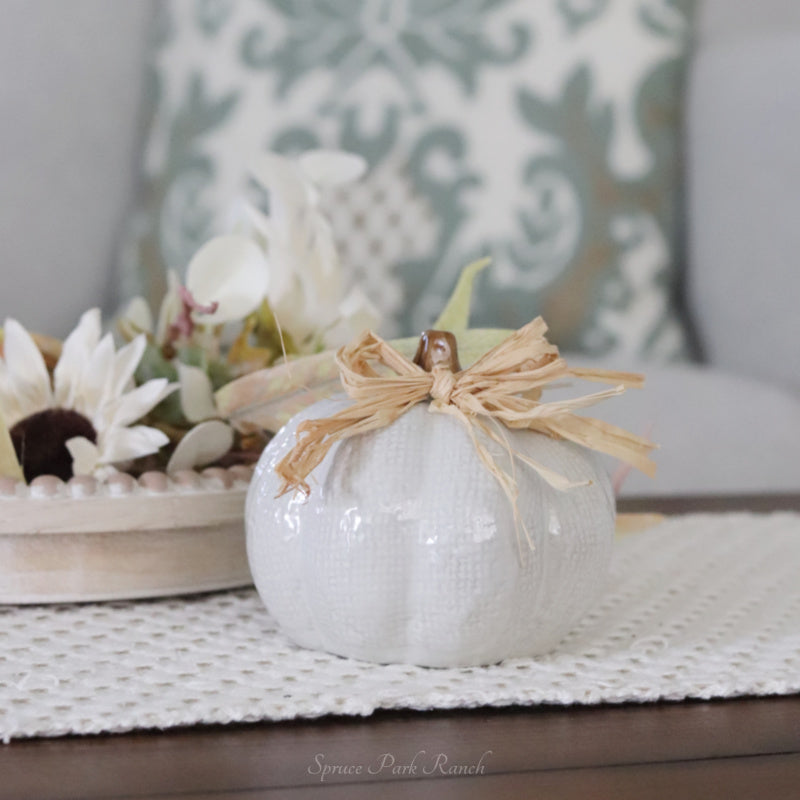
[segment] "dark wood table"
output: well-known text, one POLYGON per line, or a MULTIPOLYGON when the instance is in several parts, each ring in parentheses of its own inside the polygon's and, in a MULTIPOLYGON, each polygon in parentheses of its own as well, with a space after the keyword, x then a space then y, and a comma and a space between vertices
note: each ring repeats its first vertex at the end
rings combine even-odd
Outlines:
MULTIPOLYGON (((483 798, 637 798, 800 798, 800 695, 713 701, 584 707, 547 706, 438 712, 383 712, 367 718, 328 717, 320 720, 176 729, 165 732, 15 741, 0 749, 0 797, 21 800, 117 798, 195 800, 274 798, 483 798)), ((628 501, 620 504, 624 510, 658 510, 668 513, 696 511, 800 509, 799 495, 628 501)))

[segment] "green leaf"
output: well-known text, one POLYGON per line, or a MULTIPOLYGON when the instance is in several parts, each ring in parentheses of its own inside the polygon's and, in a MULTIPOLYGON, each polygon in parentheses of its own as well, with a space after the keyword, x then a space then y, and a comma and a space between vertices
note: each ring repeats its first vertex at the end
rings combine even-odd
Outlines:
POLYGON ((474 281, 478 273, 487 267, 491 260, 488 256, 473 262, 464 268, 453 292, 444 309, 434 324, 434 328, 438 330, 445 330, 453 332, 465 331, 468 327, 471 301, 474 281))
MULTIPOLYGON (((148 344, 135 373, 135 382, 140 385, 151 379, 166 378, 173 383, 178 380, 178 373, 176 368, 165 358, 158 347, 152 344, 148 344)), ((173 392, 156 406, 149 414, 153 418, 180 427, 185 427, 189 424, 182 412, 179 392, 173 392)))
POLYGON ((510 329, 490 329, 470 329, 458 333, 457 338, 459 356, 462 366, 465 368, 471 365, 493 348, 509 337, 514 331, 510 329))
POLYGON ((205 351, 201 346, 194 344, 189 344, 179 348, 177 352, 177 357, 180 362, 189 366, 197 367, 207 371, 208 363, 208 359, 205 351))
POLYGON ((176 369, 163 355, 159 347, 153 344, 148 344, 139 363, 135 373, 135 378, 137 385, 155 378, 166 378, 172 381, 178 380, 178 374, 176 369))
POLYGON ((233 377, 230 367, 226 362, 219 360, 211 360, 205 368, 214 389, 217 390, 231 381, 233 377))

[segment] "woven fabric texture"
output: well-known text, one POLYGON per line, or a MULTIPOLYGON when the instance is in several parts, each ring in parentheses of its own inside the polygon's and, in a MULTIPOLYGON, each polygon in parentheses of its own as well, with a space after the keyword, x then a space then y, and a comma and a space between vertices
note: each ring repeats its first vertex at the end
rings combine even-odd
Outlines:
POLYGON ((380 708, 424 709, 548 703, 567 704, 784 694, 800 691, 800 514, 782 513, 763 516, 740 514, 678 516, 645 533, 624 538, 617 545, 608 589, 599 606, 550 655, 535 659, 515 659, 485 668, 437 669, 364 663, 294 647, 280 634, 252 589, 162 601, 0 608, 0 735, 6 741, 15 737, 110 732, 193 724, 287 719, 335 714, 367 715, 380 708))

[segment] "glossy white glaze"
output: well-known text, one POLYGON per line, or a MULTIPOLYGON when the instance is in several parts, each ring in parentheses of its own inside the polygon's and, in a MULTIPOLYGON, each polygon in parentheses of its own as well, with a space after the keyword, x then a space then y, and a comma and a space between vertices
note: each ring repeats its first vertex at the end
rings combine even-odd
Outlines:
MULTIPOLYGON (((275 499, 280 484, 273 467, 295 443, 295 430, 300 420, 328 416, 348 401, 326 399, 301 413, 279 432, 262 455, 249 489, 246 507, 247 548, 251 571, 262 599, 285 633, 299 645, 365 660, 437 666, 480 665, 550 651, 595 601, 605 579, 614 533, 614 502, 609 480, 595 455, 583 448, 529 432, 506 431, 512 448, 572 479, 591 479, 591 485, 560 492, 549 487, 533 470, 517 462, 519 507, 534 546, 518 541, 511 505, 493 476, 484 467, 462 422, 418 405, 386 429, 355 437, 335 446, 311 477, 311 497, 286 495, 275 499)), ((508 467, 508 454, 489 442, 500 463, 508 467)))

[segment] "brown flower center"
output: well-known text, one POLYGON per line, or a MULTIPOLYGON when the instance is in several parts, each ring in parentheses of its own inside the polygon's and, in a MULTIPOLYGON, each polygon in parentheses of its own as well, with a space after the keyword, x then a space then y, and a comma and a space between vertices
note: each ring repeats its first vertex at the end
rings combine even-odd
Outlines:
POLYGON ((72 458, 66 447, 66 442, 73 437, 84 437, 96 444, 97 434, 91 422, 81 414, 73 410, 60 408, 53 408, 36 413, 22 419, 11 428, 10 433, 15 450, 27 483, 40 475, 55 475, 65 481, 72 477, 72 458))

